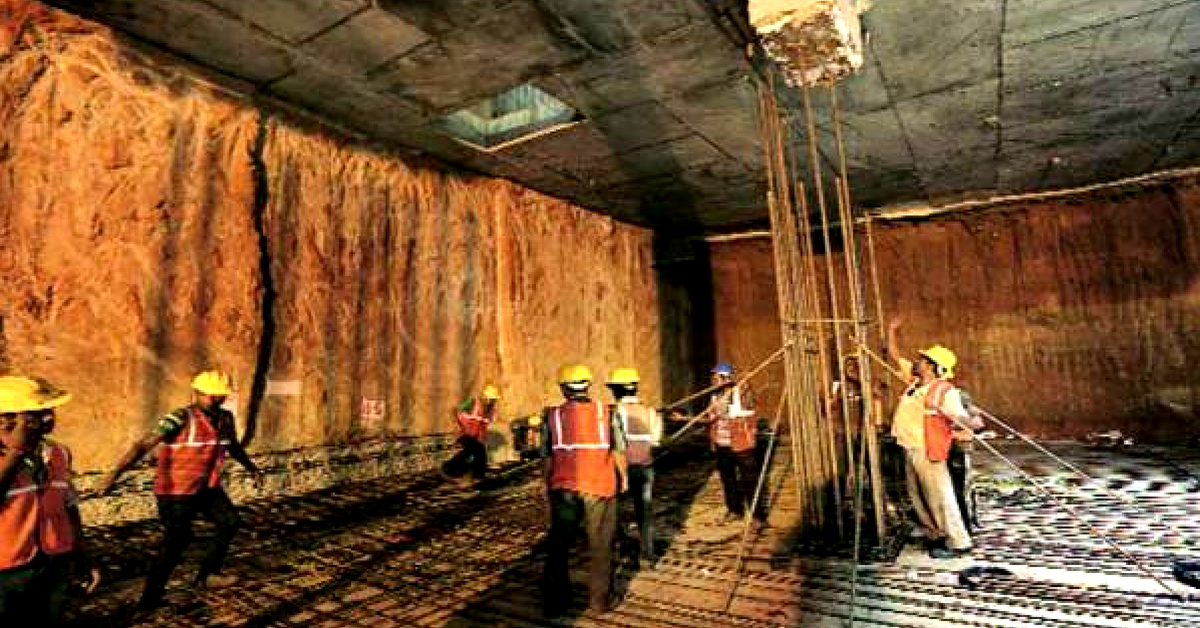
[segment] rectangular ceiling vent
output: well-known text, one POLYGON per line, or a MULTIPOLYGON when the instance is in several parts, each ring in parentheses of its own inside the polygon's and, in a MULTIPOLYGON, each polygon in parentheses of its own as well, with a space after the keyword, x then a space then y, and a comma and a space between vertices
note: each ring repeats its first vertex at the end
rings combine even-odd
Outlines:
POLYGON ((439 126, 453 137, 480 150, 495 151, 572 126, 584 118, 573 108, 531 84, 525 84, 448 115, 439 121, 439 126))

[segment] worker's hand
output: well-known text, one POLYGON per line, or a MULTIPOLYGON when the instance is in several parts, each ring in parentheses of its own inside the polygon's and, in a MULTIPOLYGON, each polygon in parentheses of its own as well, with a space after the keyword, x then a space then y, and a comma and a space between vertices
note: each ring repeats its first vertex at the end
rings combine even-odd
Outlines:
POLYGON ((670 415, 671 419, 679 421, 680 420, 684 420, 686 417, 681 411, 677 410, 671 410, 670 415))

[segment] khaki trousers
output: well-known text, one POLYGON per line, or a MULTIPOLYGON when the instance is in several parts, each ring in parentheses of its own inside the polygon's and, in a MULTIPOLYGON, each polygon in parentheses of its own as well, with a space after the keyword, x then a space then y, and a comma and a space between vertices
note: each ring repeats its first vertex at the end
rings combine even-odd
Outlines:
POLYGON ((948 548, 958 550, 971 548, 972 543, 957 502, 953 485, 946 462, 931 462, 923 449, 906 449, 906 486, 918 521, 930 532, 933 538, 946 537, 948 548))

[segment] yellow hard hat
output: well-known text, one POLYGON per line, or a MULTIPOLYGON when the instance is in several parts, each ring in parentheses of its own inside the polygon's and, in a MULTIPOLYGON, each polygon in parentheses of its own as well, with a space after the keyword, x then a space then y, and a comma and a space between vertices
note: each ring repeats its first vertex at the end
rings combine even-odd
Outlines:
POLYGON ((592 370, 585 365, 580 364, 564 365, 559 371, 558 378, 559 384, 573 384, 590 383, 593 378, 592 370))
POLYGON ((499 400, 501 396, 499 388, 493 384, 486 384, 482 390, 481 395, 485 400, 499 400))
POLYGON ((615 385, 628 385, 640 383, 640 377, 638 371, 632 367, 619 367, 610 372, 607 383, 615 385))
POLYGON ((532 415, 528 418, 528 425, 531 427, 539 427, 542 423, 542 419, 541 415, 536 414, 532 415))
POLYGON ((192 388, 201 394, 215 396, 229 396, 232 392, 232 384, 230 378, 226 373, 216 370, 202 372, 195 376, 192 382, 192 388))
POLYGON ((941 345, 935 345, 918 353, 928 359, 941 368, 942 372, 941 377, 945 379, 949 379, 954 377, 954 368, 957 363, 957 358, 953 351, 941 345))
POLYGON ((18 376, 2 376, 0 380, 0 414, 17 413, 51 409, 63 405, 71 399, 71 394, 59 389, 43 379, 18 376))

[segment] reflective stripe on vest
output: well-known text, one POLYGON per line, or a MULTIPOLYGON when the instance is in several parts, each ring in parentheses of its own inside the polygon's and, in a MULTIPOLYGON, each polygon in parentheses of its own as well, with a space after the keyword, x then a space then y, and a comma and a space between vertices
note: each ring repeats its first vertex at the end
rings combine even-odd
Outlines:
POLYGON ((607 415, 604 405, 598 402, 583 403, 568 402, 555 408, 550 418, 552 469, 549 481, 549 489, 569 490, 598 497, 613 497, 616 493, 616 467, 611 445, 607 415))
POLYGON ((607 451, 611 446, 608 437, 608 432, 602 405, 594 401, 596 407, 597 431, 597 440, 590 442, 565 442, 563 436, 561 413, 562 406, 556 407, 553 416, 554 438, 552 444, 552 449, 565 450, 594 449, 607 451))
POLYGON ((619 402, 616 406, 628 443, 626 454, 628 463, 632 465, 647 465, 653 463, 652 448, 656 443, 655 433, 656 411, 643 405, 635 399, 619 402))
POLYGON ((205 488, 219 487, 221 466, 230 440, 220 439, 220 431, 201 410, 193 407, 187 409, 186 437, 179 441, 180 435, 176 435, 177 442, 162 442, 158 459, 155 489, 155 494, 181 496, 194 494, 205 488))
POLYGON ((950 418, 945 415, 941 408, 946 395, 954 388, 950 383, 944 380, 933 380, 926 389, 924 401, 924 425, 925 447, 928 460, 935 462, 947 461, 953 438, 950 418))
POLYGON ((457 418, 462 435, 470 437, 481 442, 485 440, 488 426, 493 419, 496 410, 493 405, 491 416, 485 416, 481 413, 483 408, 477 397, 472 402, 472 409, 468 412, 458 412, 457 418))
POLYGON ((723 447, 729 447, 735 451, 744 451, 755 447, 755 423, 752 419, 756 416, 754 411, 743 408, 740 395, 740 388, 735 386, 732 391, 731 398, 723 414, 719 416, 712 422, 710 430, 710 437, 715 445, 723 447))
POLYGON ((0 570, 19 567, 28 563, 40 552, 49 555, 60 555, 74 550, 78 543, 77 532, 68 511, 75 501, 73 487, 70 481, 70 455, 66 448, 54 443, 45 443, 46 467, 46 481, 39 487, 28 469, 21 469, 17 474, 0 507, 0 570))

